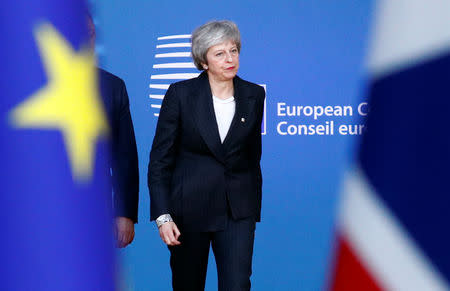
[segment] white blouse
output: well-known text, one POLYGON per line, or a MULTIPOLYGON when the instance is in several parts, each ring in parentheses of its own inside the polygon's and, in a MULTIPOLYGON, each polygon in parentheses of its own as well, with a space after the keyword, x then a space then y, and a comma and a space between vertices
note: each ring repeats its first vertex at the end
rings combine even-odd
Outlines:
POLYGON ((235 102, 234 95, 226 99, 221 99, 213 95, 213 101, 214 109, 218 127, 220 137, 222 144, 228 132, 233 118, 235 113, 235 102))

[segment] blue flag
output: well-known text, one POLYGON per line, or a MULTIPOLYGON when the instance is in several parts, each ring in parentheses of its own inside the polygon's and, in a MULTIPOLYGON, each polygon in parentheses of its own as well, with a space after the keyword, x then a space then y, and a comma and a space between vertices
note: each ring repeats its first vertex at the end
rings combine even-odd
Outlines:
POLYGON ((0 212, 2 216, 2 239, 0 243, 1 275, 0 289, 8 290, 114 290, 114 268, 111 210, 111 189, 108 173, 108 163, 107 142, 109 131, 107 120, 99 92, 94 56, 88 44, 85 8, 82 1, 40 0, 5 0, 0 11, 0 27, 2 42, 0 49, 1 71, 0 82, 1 93, 0 104, 0 212))

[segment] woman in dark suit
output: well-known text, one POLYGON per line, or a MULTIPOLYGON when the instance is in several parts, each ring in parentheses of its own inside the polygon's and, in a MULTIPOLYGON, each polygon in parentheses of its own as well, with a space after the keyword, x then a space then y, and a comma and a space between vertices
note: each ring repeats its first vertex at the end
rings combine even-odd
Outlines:
POLYGON ((150 156, 148 179, 151 201, 151 220, 156 220, 161 238, 170 247, 173 290, 204 291, 209 249, 211 244, 217 262, 219 290, 250 290, 250 281, 255 225, 260 220, 262 179, 260 167, 261 149, 261 125, 264 107, 265 92, 262 87, 243 80, 236 75, 239 67, 240 34, 236 25, 230 21, 212 21, 201 26, 192 33, 192 56, 197 69, 204 71, 196 78, 175 83, 169 87, 163 101, 150 156))

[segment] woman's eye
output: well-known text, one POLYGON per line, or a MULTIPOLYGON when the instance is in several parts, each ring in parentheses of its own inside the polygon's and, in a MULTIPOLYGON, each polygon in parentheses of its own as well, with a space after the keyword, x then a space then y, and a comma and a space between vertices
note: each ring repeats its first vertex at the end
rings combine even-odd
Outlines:
POLYGON ((224 54, 221 52, 219 53, 217 53, 216 56, 220 56, 224 54))

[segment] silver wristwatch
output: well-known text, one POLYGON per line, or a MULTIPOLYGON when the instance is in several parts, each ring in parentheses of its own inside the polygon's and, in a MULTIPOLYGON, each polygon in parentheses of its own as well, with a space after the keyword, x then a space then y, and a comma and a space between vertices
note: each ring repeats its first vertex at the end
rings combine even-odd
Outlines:
POLYGON ((160 227, 164 224, 168 222, 172 222, 173 220, 170 214, 164 214, 160 216, 156 219, 156 223, 158 228, 160 227))

